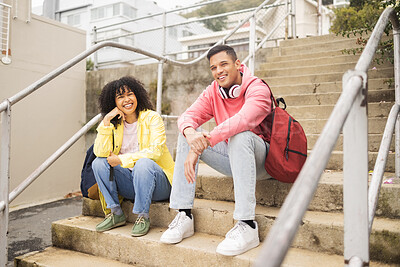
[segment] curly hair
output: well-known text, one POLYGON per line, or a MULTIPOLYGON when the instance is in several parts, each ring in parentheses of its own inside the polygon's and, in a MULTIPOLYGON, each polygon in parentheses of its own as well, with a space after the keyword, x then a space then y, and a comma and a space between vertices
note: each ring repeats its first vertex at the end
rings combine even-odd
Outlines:
MULTIPOLYGON (((116 107, 115 99, 117 94, 123 94, 127 90, 132 92, 135 94, 137 101, 137 106, 135 112, 137 117, 139 116, 139 112, 147 109, 154 110, 153 104, 151 102, 149 96, 147 92, 144 88, 142 83, 138 80, 131 76, 126 76, 116 80, 112 81, 106 84, 102 90, 98 100, 100 111, 103 117, 116 107)), ((118 125, 119 120, 115 116, 111 121, 115 126, 118 125)))

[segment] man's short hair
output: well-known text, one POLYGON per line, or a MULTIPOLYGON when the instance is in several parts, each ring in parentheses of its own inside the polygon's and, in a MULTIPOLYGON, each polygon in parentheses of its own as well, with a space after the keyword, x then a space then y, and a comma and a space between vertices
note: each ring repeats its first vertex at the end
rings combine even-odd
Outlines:
POLYGON ((210 61, 210 58, 214 55, 223 51, 224 51, 231 57, 234 62, 237 60, 237 56, 235 50, 231 47, 227 45, 219 45, 210 49, 207 55, 208 60, 210 61))

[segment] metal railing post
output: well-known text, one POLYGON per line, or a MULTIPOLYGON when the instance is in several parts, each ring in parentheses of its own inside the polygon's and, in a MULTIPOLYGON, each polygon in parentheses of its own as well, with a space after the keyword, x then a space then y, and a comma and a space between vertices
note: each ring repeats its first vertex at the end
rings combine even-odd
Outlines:
MULTIPOLYGON (((394 58, 394 62, 395 96, 395 103, 400 106, 400 73, 399 75, 400 69, 400 29, 394 26, 393 33, 394 58)), ((395 174, 398 179, 400 176, 400 117, 398 116, 397 118, 395 132, 395 174)), ((392 25, 396 25, 393 22, 392 25)))
POLYGON ((10 174, 9 176, 10 159, 11 119, 11 103, 8 101, 7 109, 2 113, 1 122, 1 140, 1 145, 0 186, 0 203, 5 203, 4 208, 0 209, 0 266, 6 266, 8 257, 7 258, 8 248, 8 228, 9 206, 9 182, 10 174))
POLYGON ((249 53, 250 57, 249 62, 249 67, 252 75, 254 75, 255 69, 255 56, 256 38, 256 20, 254 15, 250 20, 250 25, 249 44, 249 53))
POLYGON ((292 26, 291 24, 292 28, 292 38, 295 39, 296 39, 297 35, 296 37, 296 0, 291 0, 291 20, 292 26))
MULTIPOLYGON (((98 53, 99 52, 95 51, 93 57, 94 63, 93 70, 97 70, 98 68, 98 53)), ((94 26, 93 31, 93 43, 94 45, 97 44, 97 30, 96 26, 94 26)))
POLYGON ((346 85, 349 80, 355 78, 362 78, 364 86, 359 90, 343 127, 343 172, 344 180, 343 185, 344 227, 344 253, 345 265, 348 266, 352 258, 358 258, 365 263, 369 263, 369 245, 368 212, 368 126, 367 103, 367 85, 366 87, 367 76, 365 72, 357 71, 347 71, 343 77, 343 87, 346 91, 346 85))
MULTIPOLYGON (((164 60, 160 60, 158 64, 158 68, 157 87, 157 91, 156 106, 156 110, 160 115, 162 112, 162 93, 163 73, 163 68, 164 60)), ((162 56, 164 57, 166 53, 166 12, 164 12, 163 15, 163 19, 162 38, 162 56)))

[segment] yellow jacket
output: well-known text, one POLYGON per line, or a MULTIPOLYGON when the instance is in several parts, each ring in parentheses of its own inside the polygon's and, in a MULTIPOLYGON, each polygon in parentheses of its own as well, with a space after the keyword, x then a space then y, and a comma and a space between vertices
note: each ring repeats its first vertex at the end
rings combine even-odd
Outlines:
MULTIPOLYGON (((139 147, 139 152, 118 155, 122 163, 120 167, 127 168, 133 168, 137 160, 144 158, 148 158, 153 160, 162 168, 172 186, 172 180, 174 168, 174 162, 170 153, 166 145, 166 137, 165 130, 162 118, 157 112, 150 110, 144 110, 139 113, 137 124, 137 132, 139 147)), ((123 126, 121 122, 116 129, 112 123, 108 126, 104 126, 102 121, 97 128, 97 134, 94 145, 94 154, 98 157, 108 157, 112 149, 115 155, 119 154, 121 148, 123 136, 123 126), (112 135, 114 132, 114 150, 113 147, 113 140, 112 135)), ((99 192, 104 212, 108 214, 110 210, 106 210, 106 205, 101 192, 99 192)))

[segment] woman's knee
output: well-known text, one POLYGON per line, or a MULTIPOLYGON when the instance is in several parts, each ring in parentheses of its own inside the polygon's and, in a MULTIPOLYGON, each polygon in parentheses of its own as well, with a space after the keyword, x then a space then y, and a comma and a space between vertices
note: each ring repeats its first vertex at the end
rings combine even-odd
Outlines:
POLYGON ((97 158, 93 160, 92 164, 92 168, 94 171, 98 171, 105 170, 105 169, 109 170, 110 165, 108 164, 107 159, 108 158, 101 157, 97 157, 97 158))
POLYGON ((153 170, 156 164, 153 160, 146 158, 141 158, 136 162, 134 167, 135 171, 148 171, 153 170))

